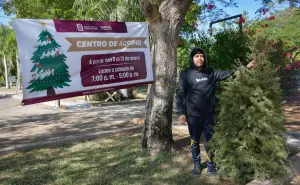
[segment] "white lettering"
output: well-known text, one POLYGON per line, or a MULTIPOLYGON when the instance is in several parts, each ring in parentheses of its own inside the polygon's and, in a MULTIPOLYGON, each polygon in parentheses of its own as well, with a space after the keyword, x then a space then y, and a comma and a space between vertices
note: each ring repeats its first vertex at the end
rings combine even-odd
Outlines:
POLYGON ((209 79, 207 78, 202 78, 200 79, 196 78, 196 82, 207 81, 209 79))
POLYGON ((88 41, 87 43, 87 47, 92 47, 93 45, 92 41, 88 41))
POLYGON ((82 42, 80 41, 77 42, 77 47, 82 47, 82 42))
POLYGON ((119 45, 121 46, 125 46, 138 45, 142 45, 142 41, 138 40, 130 40, 128 41, 121 41, 119 45))
POLYGON ((77 47, 81 48, 82 47, 105 47, 109 44, 105 41, 78 41, 77 43, 77 47))

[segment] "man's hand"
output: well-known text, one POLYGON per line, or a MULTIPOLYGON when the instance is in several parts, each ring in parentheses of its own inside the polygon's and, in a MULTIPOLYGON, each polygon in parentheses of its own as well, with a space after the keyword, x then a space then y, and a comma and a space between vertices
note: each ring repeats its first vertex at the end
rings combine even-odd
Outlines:
POLYGON ((253 60, 247 64, 247 68, 250 69, 254 67, 255 65, 255 60, 253 60))
POLYGON ((180 124, 185 125, 186 125, 186 119, 185 115, 181 115, 180 117, 179 115, 179 120, 180 124))

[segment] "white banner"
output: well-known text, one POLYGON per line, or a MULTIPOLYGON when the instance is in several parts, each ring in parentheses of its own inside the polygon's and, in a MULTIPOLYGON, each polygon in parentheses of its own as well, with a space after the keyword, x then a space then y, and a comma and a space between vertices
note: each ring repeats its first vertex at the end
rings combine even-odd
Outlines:
POLYGON ((148 29, 147 23, 139 22, 110 22, 88 21, 48 20, 40 20, 18 19, 13 21, 13 25, 16 35, 23 79, 23 105, 25 105, 47 101, 100 92, 110 91, 122 88, 126 88, 153 82, 153 72, 151 62, 148 29))

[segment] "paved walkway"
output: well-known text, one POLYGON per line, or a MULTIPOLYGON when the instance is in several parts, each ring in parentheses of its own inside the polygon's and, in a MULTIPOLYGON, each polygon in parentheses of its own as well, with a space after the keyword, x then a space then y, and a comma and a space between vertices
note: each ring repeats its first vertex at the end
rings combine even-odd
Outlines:
MULTIPOLYGON (((101 132, 108 133, 111 131, 117 130, 121 128, 128 128, 137 126, 125 121, 136 118, 140 118, 144 116, 144 109, 145 103, 141 102, 139 103, 133 103, 129 105, 117 105, 98 107, 93 107, 76 109, 64 110, 39 104, 34 105, 13 107, 0 111, 0 150, 9 147, 22 145, 31 143, 35 143, 43 141, 57 141, 61 139, 72 138, 79 136, 85 136, 101 132)), ((5 105, 16 105, 20 101, 8 98, 0 98, 0 104, 2 108, 5 105)))

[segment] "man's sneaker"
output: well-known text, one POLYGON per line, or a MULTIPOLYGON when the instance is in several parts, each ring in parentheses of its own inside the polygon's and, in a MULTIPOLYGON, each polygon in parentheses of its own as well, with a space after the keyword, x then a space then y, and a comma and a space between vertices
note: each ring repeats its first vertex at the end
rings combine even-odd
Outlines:
POLYGON ((207 171, 207 176, 217 176, 217 171, 207 171))
POLYGON ((211 162, 207 162, 207 175, 210 176, 217 176, 217 171, 215 165, 215 163, 211 162))
POLYGON ((195 163, 194 168, 192 171, 192 175, 196 176, 200 176, 201 174, 200 167, 201 166, 196 164, 195 163))

